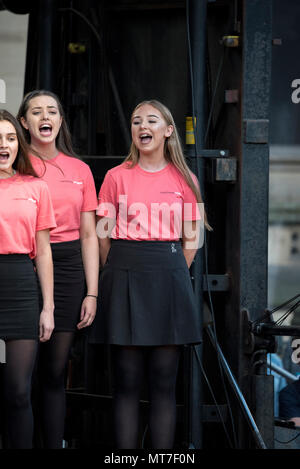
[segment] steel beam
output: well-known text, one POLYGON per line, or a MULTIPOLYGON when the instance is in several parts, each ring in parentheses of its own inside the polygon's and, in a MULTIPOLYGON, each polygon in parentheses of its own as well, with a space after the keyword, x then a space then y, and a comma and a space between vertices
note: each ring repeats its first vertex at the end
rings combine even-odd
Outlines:
MULTIPOLYGON (((206 128, 205 100, 206 80, 206 42, 207 0, 187 0, 187 23, 190 42, 190 60, 192 111, 195 122, 194 132, 195 138, 194 154, 196 157, 192 159, 191 169, 197 175, 203 195, 204 183, 204 165, 203 158, 196 158, 200 153, 205 147, 204 137, 206 128)), ((197 449, 202 448, 202 394, 202 378, 200 368, 195 355, 191 350, 190 355, 190 384, 189 407, 189 441, 191 446, 197 449)), ((203 326, 203 266, 204 264, 203 259, 204 249, 199 249, 192 267, 192 275, 194 279, 194 288, 197 308, 200 317, 201 329, 203 326)), ((196 350, 197 355, 202 361, 202 345, 197 345, 196 350)))
MULTIPOLYGON (((239 265, 234 266, 239 270, 239 308, 248 310, 252 321, 258 318, 267 306, 268 260, 267 256, 268 248, 268 209, 269 187, 269 157, 268 134, 270 100, 272 45, 272 1, 244 0, 243 5, 243 72, 241 86, 242 90, 241 127, 241 154, 239 184, 240 197, 239 214, 240 235, 239 244, 239 265)), ((268 376, 259 376, 266 384, 259 383, 264 392, 256 391, 255 379, 252 387, 254 395, 250 396, 248 392, 249 401, 255 402, 255 417, 259 423, 263 422, 262 435, 268 447, 273 447, 272 435, 273 421, 273 414, 271 388, 267 382, 268 376)), ((248 366, 246 357, 240 355, 240 383, 242 387, 248 366)))
POLYGON ((38 83, 40 88, 53 91, 53 72, 54 68, 53 59, 53 44, 54 36, 53 32, 54 12, 56 1, 50 0, 41 0, 39 3, 39 23, 38 21, 39 34, 38 38, 39 44, 38 67, 38 77, 39 75, 38 83))

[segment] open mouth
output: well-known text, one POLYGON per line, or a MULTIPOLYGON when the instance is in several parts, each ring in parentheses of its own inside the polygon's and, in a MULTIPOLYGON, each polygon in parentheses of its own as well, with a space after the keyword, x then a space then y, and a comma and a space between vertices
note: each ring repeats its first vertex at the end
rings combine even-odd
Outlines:
POLYGON ((8 160, 9 156, 9 153, 7 152, 0 152, 0 162, 4 163, 8 160))
POLYGON ((147 144, 151 142, 152 138, 152 136, 148 134, 145 133, 140 135, 140 139, 142 143, 143 144, 147 144))
POLYGON ((52 126, 49 124, 44 124, 39 127, 39 130, 41 134, 42 135, 46 137, 51 136, 52 132, 52 126))

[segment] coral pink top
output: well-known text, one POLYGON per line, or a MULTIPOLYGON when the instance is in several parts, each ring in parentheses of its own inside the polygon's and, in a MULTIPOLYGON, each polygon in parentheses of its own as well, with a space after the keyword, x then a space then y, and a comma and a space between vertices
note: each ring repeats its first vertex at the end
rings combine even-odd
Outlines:
MULTIPOLYGON (((160 171, 152 172, 145 171, 137 164, 131 170, 128 163, 122 163, 107 172, 99 193, 99 205, 97 211, 97 215, 117 220, 116 225, 112 232, 111 237, 117 239, 140 240, 160 240, 171 241, 181 239, 183 222, 202 219, 195 195, 180 172, 170 163, 160 171)), ((102 236, 98 230, 105 229, 104 224, 97 227, 98 235, 102 236)), ((198 184, 196 177, 192 175, 196 184, 198 184)))
POLYGON ((48 187, 46 183, 37 178, 25 175, 17 174, 7 179, 0 179, 0 254, 28 254, 33 259, 36 254, 36 232, 41 230, 55 228, 56 226, 54 214, 48 187))
POLYGON ((42 160, 36 156, 30 155, 31 162, 38 175, 48 184, 54 209, 57 227, 50 232, 50 239, 51 243, 72 241, 80 238, 80 218, 81 212, 92 211, 97 209, 97 197, 94 180, 90 169, 88 165, 79 159, 60 153, 56 157, 49 160, 42 160))

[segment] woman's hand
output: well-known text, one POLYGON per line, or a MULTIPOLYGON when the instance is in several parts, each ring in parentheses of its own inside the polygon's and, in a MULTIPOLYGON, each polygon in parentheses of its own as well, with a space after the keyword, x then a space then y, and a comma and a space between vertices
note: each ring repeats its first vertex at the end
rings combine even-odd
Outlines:
POLYGON ((200 221, 184 221, 182 233, 182 243, 183 253, 187 263, 188 268, 190 268, 199 247, 200 221))
POLYGON ((81 212, 80 232, 81 250, 86 282, 87 291, 91 296, 86 296, 82 303, 80 317, 80 321, 77 325, 77 329, 81 329, 91 325, 95 317, 97 306, 98 283, 99 279, 99 249, 96 229, 95 212, 81 212))
POLYGON ((43 300, 43 308, 40 316, 39 331, 40 329, 39 337, 41 342, 45 342, 50 339, 54 326, 54 311, 53 288, 53 266, 51 249, 49 241, 49 230, 41 230, 36 233, 36 240, 37 252, 35 260, 35 263, 40 284, 43 300))
POLYGON ((82 304, 80 317, 80 321, 77 325, 77 328, 80 329, 91 325, 94 320, 96 314, 97 304, 97 298, 93 296, 86 296, 82 304))
POLYGON ((50 310, 43 309, 40 315, 39 329, 40 333, 39 336, 40 342, 45 342, 49 340, 53 331, 54 327, 54 319, 53 308, 52 311, 50 310))

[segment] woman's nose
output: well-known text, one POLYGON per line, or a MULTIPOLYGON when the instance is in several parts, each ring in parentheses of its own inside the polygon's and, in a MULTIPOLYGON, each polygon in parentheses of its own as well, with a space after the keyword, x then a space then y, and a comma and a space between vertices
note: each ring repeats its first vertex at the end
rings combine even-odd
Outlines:
POLYGON ((43 110, 45 111, 42 111, 42 118, 43 120, 47 120, 49 118, 49 114, 47 110, 43 110))
POLYGON ((6 148, 8 147, 8 143, 5 137, 4 138, 0 138, 0 148, 6 148))

